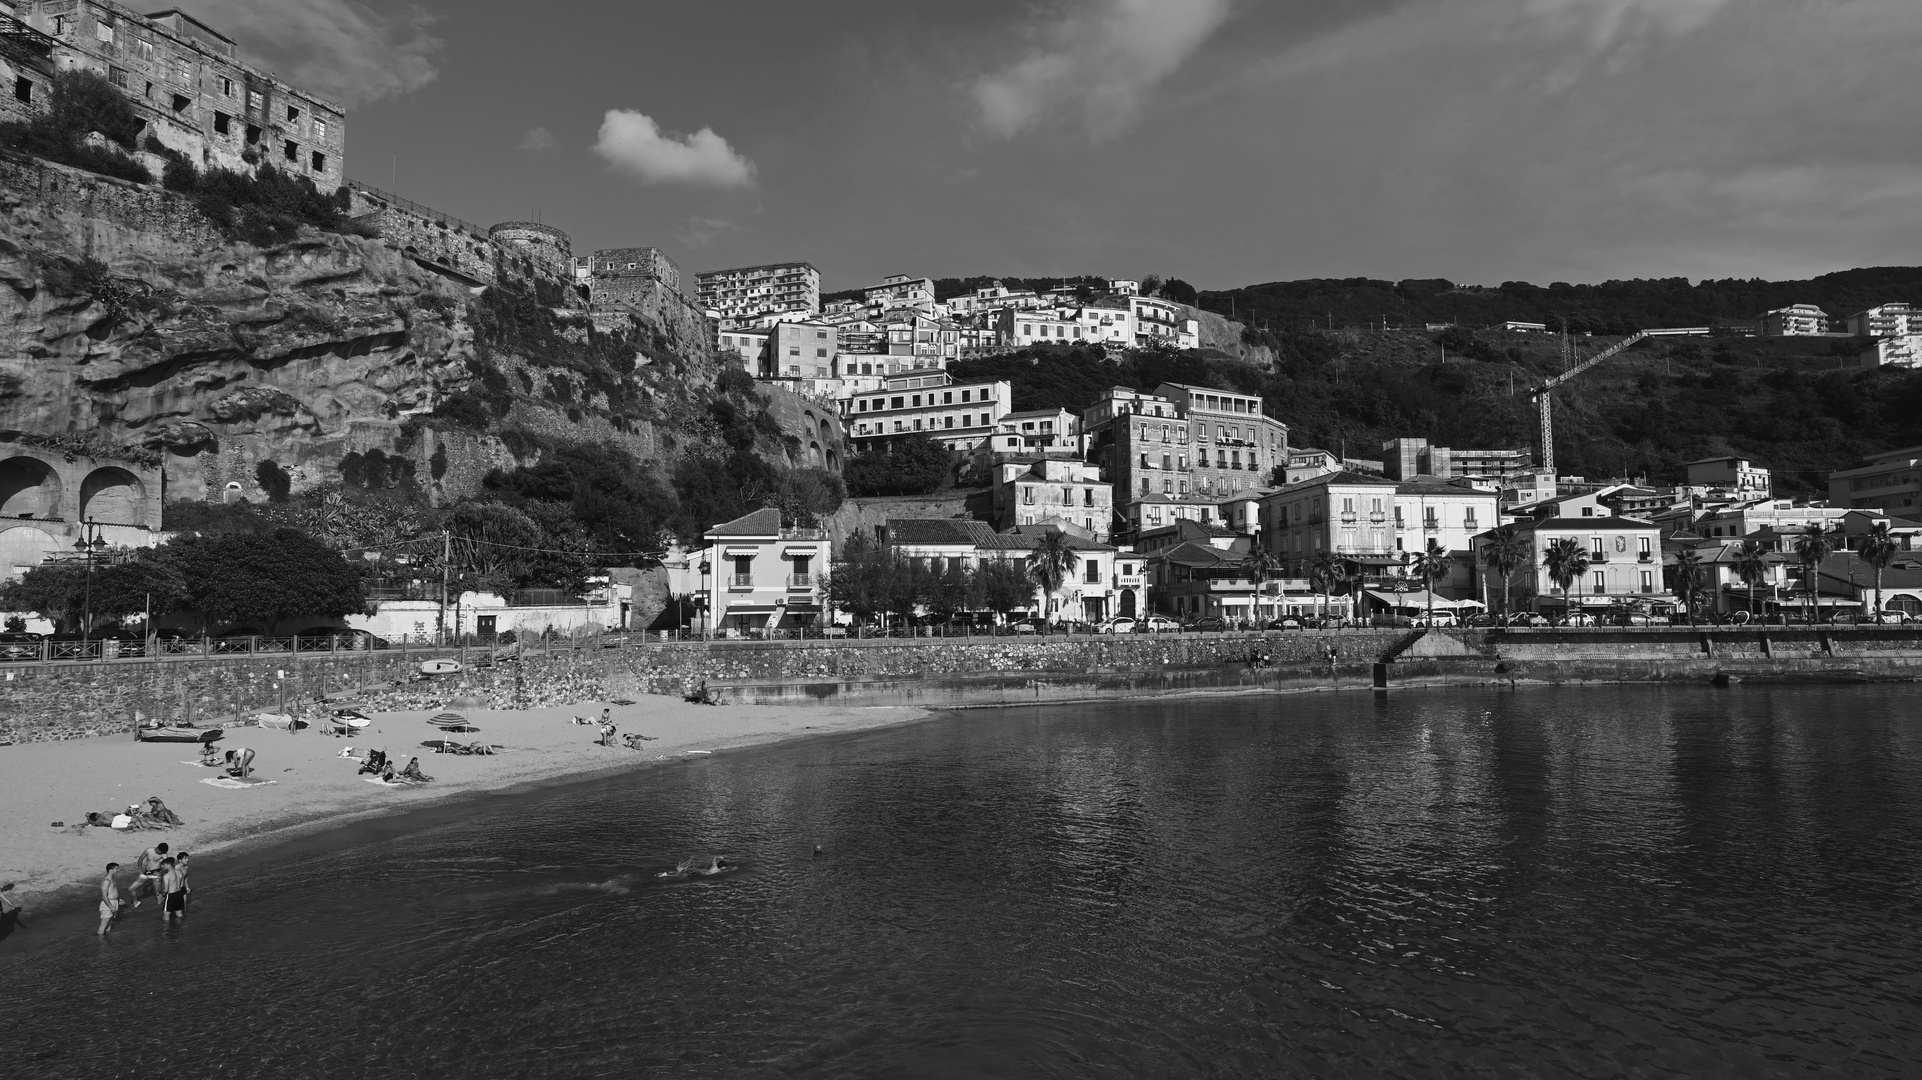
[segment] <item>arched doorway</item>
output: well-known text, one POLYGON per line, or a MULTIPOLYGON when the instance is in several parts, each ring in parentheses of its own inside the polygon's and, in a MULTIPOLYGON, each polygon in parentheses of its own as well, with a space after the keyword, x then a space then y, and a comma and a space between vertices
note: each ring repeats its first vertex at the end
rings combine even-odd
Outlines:
POLYGON ((51 466, 36 458, 22 456, 0 461, 0 516, 47 518, 60 513, 61 482, 58 475, 51 466))
POLYGON ((91 472, 82 483, 80 498, 80 518, 84 521, 137 526, 145 524, 147 504, 144 484, 129 471, 116 467, 104 467, 91 472))
POLYGON ((821 444, 818 442, 811 441, 809 445, 809 465, 818 466, 822 465, 824 461, 821 444))
POLYGON ((1137 606, 1136 593, 1134 589, 1123 589, 1118 600, 1118 615, 1122 617, 1135 617, 1137 613, 1137 606))
POLYGON ((51 554, 60 550, 61 545, 49 532, 33 526, 18 526, 0 531, 0 580, 15 580, 26 570, 39 565, 51 554))

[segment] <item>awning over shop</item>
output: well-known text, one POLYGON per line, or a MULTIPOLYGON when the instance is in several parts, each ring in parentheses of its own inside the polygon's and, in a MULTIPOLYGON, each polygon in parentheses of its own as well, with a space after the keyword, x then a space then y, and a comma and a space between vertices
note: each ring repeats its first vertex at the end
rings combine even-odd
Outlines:
POLYGON ((757 547, 739 547, 732 546, 724 548, 724 554, 728 557, 749 557, 758 556, 760 549, 757 547))
POLYGON ((789 615, 818 614, 822 611, 821 605, 810 603, 790 603, 784 608, 789 615))
POLYGON ((1429 605, 1429 598, 1433 595, 1433 607, 1438 610, 1453 610, 1457 605, 1456 601, 1425 591, 1414 591, 1398 594, 1371 589, 1366 591, 1368 596, 1390 607, 1408 608, 1412 607, 1426 609, 1429 605))
POLYGON ((1352 563, 1367 566, 1400 566, 1404 562, 1400 555, 1338 555, 1337 559, 1342 562, 1352 563))
POLYGON ((790 546, 785 548, 783 552, 784 557, 791 558, 797 556, 811 557, 820 554, 818 546, 811 545, 802 547, 790 546))
POLYGON ((740 615, 745 616, 765 616, 773 614, 777 609, 776 605, 766 604, 747 604, 729 606, 722 613, 726 616, 740 615))

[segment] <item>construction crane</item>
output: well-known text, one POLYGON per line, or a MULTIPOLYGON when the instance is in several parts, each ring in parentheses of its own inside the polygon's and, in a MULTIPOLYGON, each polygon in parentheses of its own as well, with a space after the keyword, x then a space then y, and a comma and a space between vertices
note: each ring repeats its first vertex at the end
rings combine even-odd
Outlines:
POLYGON ((1710 331, 1708 327, 1690 327, 1643 330, 1549 378, 1530 392, 1539 405, 1542 450, 1540 468, 1552 477, 1555 471, 1551 403, 1550 391, 1646 339, 1662 336, 1707 336, 1710 331))

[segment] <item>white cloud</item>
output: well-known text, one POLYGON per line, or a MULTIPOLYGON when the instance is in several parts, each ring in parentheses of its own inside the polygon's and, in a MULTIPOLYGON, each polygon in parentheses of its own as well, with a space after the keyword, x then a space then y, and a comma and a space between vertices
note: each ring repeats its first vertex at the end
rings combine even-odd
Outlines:
POLYGON ((1133 121, 1148 93, 1174 73, 1220 26, 1229 14, 1230 0, 1087 0, 1080 10, 1064 16, 1041 33, 1047 44, 1005 69, 980 79, 972 89, 985 128, 1007 138, 1065 112, 1078 115, 1093 139, 1115 137, 1133 121))
POLYGON ((545 127, 537 126, 527 130, 519 147, 521 151, 530 153, 541 154, 549 152, 555 148, 556 142, 555 137, 545 127))
POLYGON ((257 55, 292 84, 350 107, 412 91, 432 81, 438 74, 437 59, 443 43, 427 32, 433 19, 416 7, 396 5, 393 10, 378 12, 354 0, 196 0, 192 13, 240 42, 244 51, 257 55))
POLYGON ((646 183, 681 183, 727 187, 745 186, 753 182, 754 165, 735 151, 724 138, 707 127, 682 138, 663 131, 652 118, 635 110, 607 110, 593 151, 616 168, 631 173, 646 183))
POLYGON ((1527 0, 1523 8, 1523 15, 1560 30, 1585 36, 1593 47, 1601 49, 1627 39, 1685 34, 1703 26, 1729 4, 1730 0, 1527 0))

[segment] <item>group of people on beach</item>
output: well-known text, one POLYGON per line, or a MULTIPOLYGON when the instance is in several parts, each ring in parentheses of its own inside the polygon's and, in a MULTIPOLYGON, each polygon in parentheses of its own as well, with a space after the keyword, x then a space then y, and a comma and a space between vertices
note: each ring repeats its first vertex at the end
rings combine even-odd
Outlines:
POLYGON ((183 825, 184 821, 157 797, 150 797, 146 804, 130 804, 121 812, 87 812, 83 821, 71 828, 76 831, 84 831, 87 827, 110 828, 123 831, 163 830, 183 825))
POLYGON ((105 874, 100 884, 100 921, 97 934, 102 937, 110 932, 112 922, 126 904, 131 904, 128 910, 137 909, 146 897, 155 898, 164 923, 183 916, 191 889, 188 883, 190 855, 184 851, 172 855, 166 842, 160 842, 142 851, 136 859, 136 876, 123 897, 115 875, 121 864, 114 862, 106 863, 105 874))

